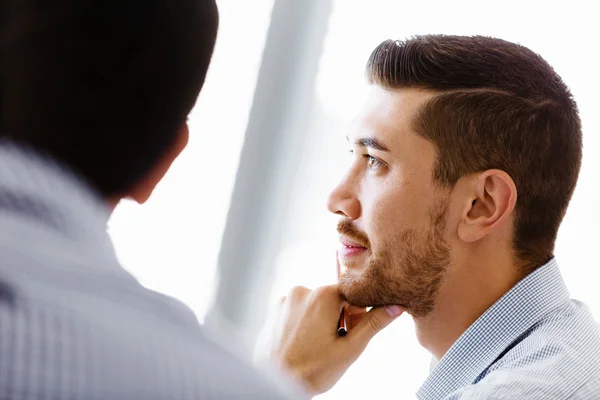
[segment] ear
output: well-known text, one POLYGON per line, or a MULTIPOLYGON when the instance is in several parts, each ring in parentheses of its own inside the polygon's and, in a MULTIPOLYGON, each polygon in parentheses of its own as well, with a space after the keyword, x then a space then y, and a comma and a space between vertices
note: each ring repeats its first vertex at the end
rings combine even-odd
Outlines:
POLYGON ((474 242, 481 239, 509 219, 512 214, 516 204, 517 196, 517 191, 513 180, 508 174, 500 170, 487 170, 478 176, 474 184, 472 192, 465 205, 458 228, 458 235, 460 239, 466 242, 474 242))
POLYGON ((185 148, 189 140, 189 130, 187 122, 178 133, 176 141, 161 158, 156 166, 149 172, 147 176, 140 181, 127 197, 135 201, 140 204, 144 204, 150 197, 152 193, 158 184, 163 178, 175 160, 185 148))

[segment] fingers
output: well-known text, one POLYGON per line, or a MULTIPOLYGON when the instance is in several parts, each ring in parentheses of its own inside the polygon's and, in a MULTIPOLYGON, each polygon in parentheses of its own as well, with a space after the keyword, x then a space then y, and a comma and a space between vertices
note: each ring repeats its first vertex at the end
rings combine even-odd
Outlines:
POLYGON ((324 305, 326 307, 331 307, 332 304, 339 305, 338 314, 343 307, 348 304, 341 299, 337 286, 338 285, 327 285, 329 286, 324 286, 311 290, 302 286, 297 286, 291 289, 288 295, 279 299, 280 304, 297 304, 309 302, 314 306, 324 305))
POLYGON ((367 313, 367 312, 366 308, 362 308, 350 305, 346 307, 346 312, 350 315, 361 315, 367 313))
POLYGON ((363 314, 350 314, 346 316, 346 321, 348 326, 351 331, 355 329, 355 327, 359 325, 363 317, 366 313, 366 312, 363 314))
POLYGON ((379 332, 386 327, 404 312, 404 309, 398 306, 389 306, 385 307, 374 308, 364 315, 363 315, 360 321, 351 332, 351 339, 359 341, 362 345, 366 346, 371 339, 379 332))
POLYGON ((342 310, 347 304, 346 302, 341 299, 338 289, 337 285, 331 285, 327 286, 323 286, 316 289, 311 296, 311 304, 316 308, 329 311, 330 310, 338 315, 338 318, 342 310))
POLYGON ((353 329, 359 324, 362 319, 367 313, 366 308, 362 308, 354 306, 349 305, 345 307, 346 318, 349 329, 353 329))
POLYGON ((301 302, 305 301, 306 298, 311 294, 311 290, 305 287, 301 286, 296 286, 291 289, 287 297, 285 299, 284 297, 284 302, 290 302, 295 304, 301 302))

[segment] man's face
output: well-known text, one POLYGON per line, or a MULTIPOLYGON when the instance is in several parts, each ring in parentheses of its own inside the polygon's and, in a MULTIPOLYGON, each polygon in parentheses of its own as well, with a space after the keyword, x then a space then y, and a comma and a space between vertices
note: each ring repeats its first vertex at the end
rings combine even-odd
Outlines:
POLYGON ((352 161, 347 174, 330 196, 328 204, 329 210, 342 216, 338 226, 342 245, 338 254, 344 272, 339 282, 341 295, 351 304, 361 307, 391 305, 402 305, 415 317, 423 317, 432 310, 437 292, 450 260, 450 250, 445 238, 449 191, 436 185, 432 176, 436 155, 435 146, 415 133, 411 121, 421 105, 434 95, 414 89, 386 90, 375 85, 370 90, 365 106, 348 138, 352 153, 352 161))

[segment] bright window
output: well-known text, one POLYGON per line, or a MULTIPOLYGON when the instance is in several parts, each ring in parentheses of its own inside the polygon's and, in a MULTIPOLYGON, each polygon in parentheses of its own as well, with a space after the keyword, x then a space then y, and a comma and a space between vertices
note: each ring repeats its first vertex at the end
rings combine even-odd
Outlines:
POLYGON ((147 287, 177 298, 188 304, 202 322, 210 304, 214 289, 217 258, 247 121, 269 21, 273 0, 254 0, 250 2, 235 0, 219 0, 218 4, 220 12, 219 36, 207 80, 190 119, 190 143, 156 190, 149 202, 142 206, 124 201, 116 210, 108 225, 121 263, 147 287))

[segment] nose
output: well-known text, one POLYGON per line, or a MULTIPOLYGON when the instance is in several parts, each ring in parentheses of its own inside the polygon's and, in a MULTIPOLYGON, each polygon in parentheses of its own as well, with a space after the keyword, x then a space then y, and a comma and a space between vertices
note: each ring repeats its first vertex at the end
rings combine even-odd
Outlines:
POLYGON ((355 220, 359 218, 361 213, 361 208, 357 193, 356 183, 351 171, 349 171, 338 185, 334 189, 330 194, 327 200, 327 207, 329 211, 335 214, 346 217, 350 219, 355 220))

